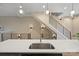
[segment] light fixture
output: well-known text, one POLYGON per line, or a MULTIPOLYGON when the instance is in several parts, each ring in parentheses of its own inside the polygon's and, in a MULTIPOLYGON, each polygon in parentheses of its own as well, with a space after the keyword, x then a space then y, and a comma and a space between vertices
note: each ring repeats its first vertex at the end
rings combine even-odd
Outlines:
POLYGON ((42 31, 45 27, 45 25, 43 23, 41 26, 42 31))
POLYGON ((24 13, 22 4, 20 4, 19 9, 19 13, 22 14, 24 13))
POLYGON ((46 14, 49 14, 49 10, 46 10, 46 14))
POLYGON ((19 40, 21 38, 21 34, 20 34, 17 35, 19 40))
POLYGON ((23 10, 21 8, 19 11, 20 14, 23 14, 23 10))
POLYGON ((62 20, 63 16, 64 15, 60 15, 59 17, 58 15, 59 20, 62 20))
POLYGON ((20 34, 17 35, 20 36, 20 34))
POLYGON ((72 8, 72 9, 70 13, 70 14, 73 18, 74 13, 75 15, 75 10, 73 8, 74 7, 72 2, 72 8))
POLYGON ((46 14, 49 14, 48 6, 48 2, 47 5, 46 14))
POLYGON ((66 8, 68 7, 64 7, 64 10, 68 9, 66 8))
POLYGON ((31 29, 33 29, 33 24, 30 24, 29 27, 31 29))
POLYGON ((73 16, 75 14, 75 10, 73 10, 70 12, 73 16))
POLYGON ((45 5, 41 6, 45 9, 46 6, 45 5))
POLYGON ((29 24, 29 31, 30 35, 33 29, 33 24, 29 24))
POLYGON ((19 8, 22 8, 22 5, 20 5, 19 8))
POLYGON ((56 34, 52 34, 52 37, 56 37, 56 34))

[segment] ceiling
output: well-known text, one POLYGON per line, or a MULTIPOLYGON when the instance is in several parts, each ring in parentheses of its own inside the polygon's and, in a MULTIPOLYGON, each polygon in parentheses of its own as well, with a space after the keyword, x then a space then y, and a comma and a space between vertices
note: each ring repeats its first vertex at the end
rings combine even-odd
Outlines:
MULTIPOLYGON (((19 9, 20 4, 23 6, 24 16, 26 16, 30 15, 35 12, 39 12, 44 11, 47 9, 47 4, 48 5, 48 9, 52 12, 62 12, 63 14, 61 15, 65 16, 69 16, 70 14, 71 9, 72 11, 72 4, 70 3, 47 3, 49 4, 43 3, 0 3, 0 16, 16 16, 20 15, 18 11, 19 11, 20 7, 19 9), (45 9, 41 6, 45 5, 46 7, 45 9), (66 9, 63 8, 66 7, 66 9)), ((74 3, 73 9, 76 11, 76 14, 79 13, 79 4, 78 3, 74 3)))

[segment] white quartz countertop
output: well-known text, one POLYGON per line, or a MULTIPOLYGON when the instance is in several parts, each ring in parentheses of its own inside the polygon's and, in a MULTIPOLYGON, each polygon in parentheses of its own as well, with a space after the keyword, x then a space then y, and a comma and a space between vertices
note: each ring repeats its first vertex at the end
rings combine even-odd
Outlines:
POLYGON ((0 53, 8 53, 6 52, 13 53, 54 53, 58 52, 56 53, 70 52, 79 52, 79 40, 42 40, 42 43, 50 43, 56 48, 54 49, 29 49, 30 44, 35 43, 40 43, 40 40, 36 39, 31 40, 27 39, 26 40, 24 39, 11 39, 1 42, 0 43, 0 53))

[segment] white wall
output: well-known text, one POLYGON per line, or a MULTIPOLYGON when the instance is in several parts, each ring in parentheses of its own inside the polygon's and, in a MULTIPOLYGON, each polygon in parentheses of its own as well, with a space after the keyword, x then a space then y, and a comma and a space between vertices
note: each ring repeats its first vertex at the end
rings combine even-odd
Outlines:
POLYGON ((29 26, 27 25, 32 24, 34 25, 34 29, 35 27, 36 26, 40 24, 35 21, 34 20, 32 17, 23 17, 21 18, 17 17, 13 17, 9 16, 11 17, 0 17, 0 25, 1 25, 10 29, 14 31, 15 32, 20 32, 24 33, 28 31, 29 26), (35 23, 36 23, 37 24, 35 24, 35 23))
MULTIPOLYGON (((79 33, 79 17, 78 17, 73 20, 72 19, 71 17, 65 17, 61 20, 56 19, 62 24, 62 25, 70 31, 71 31, 71 36, 73 39, 73 35, 76 35, 74 34, 79 33)), ((46 15, 43 16, 43 14, 41 15, 38 14, 37 17, 38 15, 39 19, 42 19, 40 20, 48 24, 49 22, 49 17, 48 19, 46 15)))
MULTIPOLYGON (((33 38, 38 37, 39 39, 40 35, 40 23, 34 19, 34 18, 29 16, 25 17, 18 17, 12 16, 14 17, 10 16, 7 17, 6 15, 5 17, 1 16, 0 17, 0 26, 2 26, 6 27, 7 31, 12 31, 18 33, 28 33, 29 29, 29 24, 33 24, 34 27, 33 28, 32 34, 33 36, 32 35, 33 38)), ((73 20, 70 18, 65 18, 62 20, 60 20, 61 24, 62 24, 68 29, 72 32, 73 32, 72 35, 74 35, 79 32, 79 17, 78 17, 73 20)), ((48 22, 48 17, 46 21, 46 19, 42 21, 44 21, 48 22)), ((43 18, 43 17, 42 16, 42 18, 43 18)), ((46 32, 47 32, 47 31, 46 30, 46 32)))
POLYGON ((38 18, 43 22, 49 24, 49 16, 44 13, 35 13, 34 16, 35 17, 38 19, 38 18))
MULTIPOLYGON (((9 17, 0 17, 0 25, 5 27, 7 30, 8 32, 8 30, 18 33, 28 33, 29 29, 29 24, 33 24, 33 29, 32 34, 36 35, 36 37, 40 37, 39 36, 40 29, 39 31, 40 28, 40 26, 39 22, 36 21, 32 18, 34 17, 28 17, 30 16, 26 17, 21 17, 23 18, 19 17, 21 18, 17 17, 13 17, 9 16, 11 17, 7 16, 9 17)), ((33 37, 34 37, 34 36, 33 35, 33 37)))
MULTIPOLYGON (((32 38, 40 38, 40 32, 41 34, 40 28, 41 30, 40 26, 41 28, 41 24, 32 17, 30 16, 22 17, 8 16, 0 16, 0 25, 3 26, 4 26, 4 27, 7 31, 11 31, 15 33, 28 33, 29 31, 29 25, 32 24, 33 24, 33 29, 31 33, 32 33, 32 38)), ((48 32, 49 33, 47 30, 45 31, 44 32, 45 37, 47 37, 48 34, 49 36, 48 32), (46 32, 46 35, 45 34, 46 32)))
POLYGON ((70 31, 72 31, 72 19, 70 18, 64 18, 58 22, 60 22, 60 23, 70 31))
POLYGON ((41 22, 42 22, 47 26, 53 31, 57 34, 57 39, 63 39, 61 38, 66 39, 68 38, 64 36, 64 34, 63 36, 61 32, 57 31, 56 27, 55 29, 50 23, 49 25, 49 15, 47 15, 43 13, 40 14, 39 12, 38 14, 34 14, 34 17, 41 22))
POLYGON ((76 36, 75 35, 77 34, 75 33, 79 33, 79 17, 75 17, 72 21, 72 19, 68 17, 67 18, 63 18, 65 19, 59 21, 60 23, 64 25, 67 29, 71 31, 72 37, 73 38, 71 39, 75 39, 77 38, 72 36, 76 36))
POLYGON ((73 35, 76 35, 76 33, 79 33, 79 17, 78 17, 74 19, 73 22, 73 35))

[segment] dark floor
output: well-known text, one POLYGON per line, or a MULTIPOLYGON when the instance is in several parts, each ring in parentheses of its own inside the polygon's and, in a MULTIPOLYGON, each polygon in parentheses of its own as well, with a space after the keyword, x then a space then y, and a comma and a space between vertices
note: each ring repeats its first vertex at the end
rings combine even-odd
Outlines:
POLYGON ((62 56, 62 53, 0 53, 0 56, 62 56))

